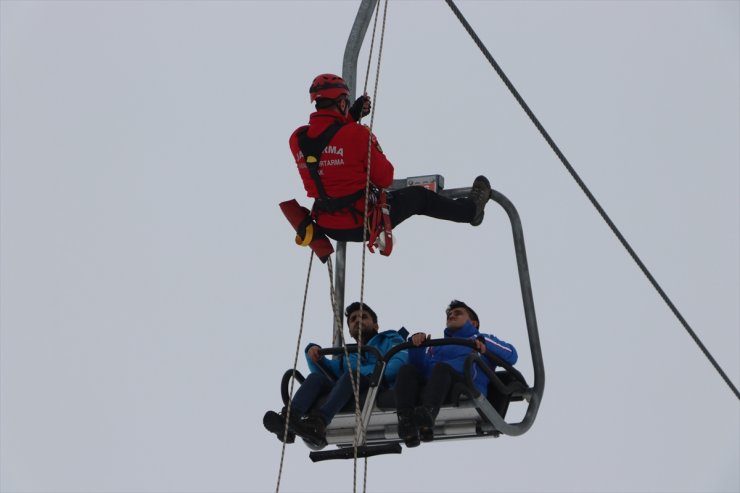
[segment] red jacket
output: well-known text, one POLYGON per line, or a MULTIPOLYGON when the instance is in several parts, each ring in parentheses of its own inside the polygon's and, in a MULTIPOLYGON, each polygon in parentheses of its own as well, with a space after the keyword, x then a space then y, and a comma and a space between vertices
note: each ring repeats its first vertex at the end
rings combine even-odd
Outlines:
MULTIPOLYGON (((327 195, 332 198, 346 196, 364 189, 366 185, 369 131, 367 127, 352 121, 350 116, 347 121, 333 137, 321 156, 319 172, 323 186, 327 195)), ((386 188, 392 183, 394 168, 385 156, 373 134, 371 149, 370 182, 378 188, 386 188)), ((317 222, 320 226, 331 229, 351 229, 361 227, 362 218, 346 209, 335 213, 325 212, 318 212, 317 222)), ((319 198, 318 190, 306 166, 304 157, 298 146, 298 133, 301 127, 290 136, 289 144, 308 197, 319 198)), ((343 117, 332 110, 318 110, 310 115, 308 133, 308 137, 316 137, 336 121, 342 121, 343 117)), ((361 197, 355 202, 355 209, 363 214, 365 198, 361 197)))

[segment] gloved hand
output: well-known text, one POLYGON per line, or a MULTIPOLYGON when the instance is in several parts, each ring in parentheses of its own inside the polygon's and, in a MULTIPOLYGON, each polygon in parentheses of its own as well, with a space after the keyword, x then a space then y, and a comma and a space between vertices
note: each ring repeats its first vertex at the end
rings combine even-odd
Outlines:
POLYGON ((354 121, 359 121, 362 117, 366 116, 370 113, 371 109, 371 102, 370 97, 365 94, 365 95, 359 97, 352 105, 349 110, 350 115, 354 121))

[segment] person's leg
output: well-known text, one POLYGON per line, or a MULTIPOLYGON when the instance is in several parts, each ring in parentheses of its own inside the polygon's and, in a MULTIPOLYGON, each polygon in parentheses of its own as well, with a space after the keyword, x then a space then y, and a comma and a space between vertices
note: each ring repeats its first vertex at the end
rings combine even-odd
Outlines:
POLYGON ((433 367, 432 372, 426 385, 422 393, 422 405, 415 409, 415 416, 419 429, 420 437, 422 441, 431 441, 433 437, 434 424, 440 408, 449 394, 454 384, 459 381, 463 381, 463 376, 446 363, 438 363, 433 367))
POLYGON ((396 401, 396 409, 413 409, 418 403, 421 385, 423 384, 424 378, 420 371, 414 365, 408 364, 401 366, 396 377, 394 388, 396 401))
MULTIPOLYGON (((305 417, 298 422, 294 422, 291 418, 291 430, 297 435, 317 445, 322 445, 326 443, 325 435, 326 433, 326 427, 337 413, 353 398, 354 394, 351 378, 349 373, 344 373, 337 381, 332 384, 327 399, 317 411, 305 417)), ((368 381, 366 377, 361 377, 360 382, 360 390, 368 386, 368 381)), ((353 373, 352 378, 357 376, 353 373)))
MULTIPOLYGON (((336 414, 349 402, 354 399, 354 391, 352 383, 352 379, 356 379, 357 375, 356 372, 345 372, 336 382, 330 392, 327 399, 317 412, 327 426, 336 414)), ((367 388, 369 383, 367 377, 361 376, 359 391, 361 392, 367 388)))
POLYGON ((390 208, 391 223, 394 227, 413 215, 424 215, 440 219, 464 223, 469 223, 474 217, 476 210, 475 204, 472 200, 464 198, 455 200, 445 197, 420 186, 411 186, 390 192, 387 197, 390 208))
POLYGON ((291 403, 291 412, 296 419, 307 415, 309 410, 320 396, 330 391, 332 384, 331 380, 322 373, 311 373, 300 386, 293 397, 291 403))
POLYGON ((276 435, 276 436, 281 442, 290 443, 294 443, 295 439, 295 434, 287 429, 285 425, 286 421, 286 413, 287 409, 285 406, 280 413, 270 410, 266 412, 263 418, 263 426, 270 432, 276 435))
POLYGON ((398 424, 398 434, 408 447, 413 447, 418 446, 420 442, 418 426, 417 426, 414 415, 414 407, 418 404, 419 390, 424 380, 420 371, 414 365, 406 364, 401 367, 397 375, 394 388, 396 399, 397 416, 398 424))
POLYGON ((289 428, 299 422, 301 418, 306 415, 311 407, 315 403, 319 396, 324 394, 330 390, 332 382, 325 375, 318 373, 311 373, 300 386, 291 400, 291 409, 287 433, 285 425, 287 416, 287 406, 279 413, 272 411, 268 411, 263 418, 263 424, 266 429, 275 434, 281 442, 285 439, 286 443, 293 443, 296 434, 289 428))
MULTIPOLYGON (((462 223, 469 223, 474 226, 481 224, 484 216, 484 209, 491 195, 491 187, 489 181, 483 176, 478 176, 474 181, 469 194, 466 198, 453 199, 449 198, 420 186, 411 186, 388 192, 387 200, 390 210, 390 218, 393 229, 412 215, 423 215, 439 219, 462 223)), ((325 234, 336 241, 362 242, 363 238, 363 227, 352 229, 335 229, 321 228, 325 234)))
POLYGON ((433 368, 429 380, 422 393, 422 405, 429 407, 438 411, 448 394, 453 382, 453 374, 457 372, 446 363, 438 363, 433 368))
POLYGON ((327 236, 336 241, 353 242, 361 242, 363 239, 363 228, 347 229, 336 229, 320 228, 327 236))

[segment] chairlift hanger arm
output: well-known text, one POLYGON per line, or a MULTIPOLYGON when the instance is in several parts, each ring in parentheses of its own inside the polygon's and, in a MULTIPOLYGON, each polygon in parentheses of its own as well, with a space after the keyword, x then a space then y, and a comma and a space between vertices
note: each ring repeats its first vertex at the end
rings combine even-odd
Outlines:
MULTIPOLYGON (((500 205, 506 213, 510 221, 519 278, 525 318, 534 372, 533 390, 537 397, 538 403, 544 393, 545 375, 544 366, 533 298, 522 225, 518 212, 512 202, 500 192, 492 190, 491 199, 500 205)), ((444 186, 444 178, 440 175, 428 175, 421 177, 411 177, 394 181, 393 188, 397 188, 418 182, 433 184, 433 188, 444 186)), ((471 191, 470 187, 437 190, 440 194, 449 198, 455 199, 468 197, 471 191)), ((507 367, 503 362, 500 366, 507 367)))

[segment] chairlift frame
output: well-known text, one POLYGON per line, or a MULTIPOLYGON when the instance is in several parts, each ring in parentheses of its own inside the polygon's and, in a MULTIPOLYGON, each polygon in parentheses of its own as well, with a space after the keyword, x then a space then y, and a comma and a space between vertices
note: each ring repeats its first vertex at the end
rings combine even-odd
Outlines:
MULTIPOLYGON (((466 398, 442 407, 435 423, 435 441, 498 437, 502 434, 512 436, 522 435, 534 424, 544 390, 545 376, 521 221, 514 205, 500 192, 492 190, 490 199, 502 206, 510 220, 533 368, 533 385, 529 386, 519 371, 493 354, 472 352, 465 363, 466 385, 458 389, 466 398), (490 383, 488 398, 479 393, 472 382, 471 371, 474 364, 488 375, 490 383), (505 415, 512 401, 528 401, 527 408, 521 421, 514 423, 506 421, 505 415), (501 370, 495 371, 485 362, 486 358, 501 370)), ((362 408, 360 419, 365 430, 364 442, 357 447, 357 457, 402 452, 398 435, 395 403, 378 403, 380 384, 387 362, 399 351, 415 347, 410 341, 396 346, 382 357, 377 349, 371 346, 363 346, 362 351, 373 352, 376 357, 376 368, 370 379, 370 387, 361 404, 362 408)), ((307 444, 313 451, 309 455, 313 461, 353 458, 357 418, 354 412, 346 411, 337 414, 326 429, 326 444, 337 445, 337 450, 326 450, 307 444)), ((391 190, 412 184, 425 187, 450 198, 460 198, 469 196, 470 188, 443 189, 444 179, 440 174, 394 180, 391 190)), ((465 339, 448 338, 425 341, 420 347, 454 344, 476 347, 473 342, 465 339)), ((303 381, 303 376, 289 369, 283 378, 282 391, 284 404, 288 403, 288 382, 291 377, 303 381)), ((321 354, 327 356, 343 356, 343 347, 321 348, 321 354)), ((357 352, 357 344, 347 345, 348 353, 357 352)), ((331 379, 330 372, 324 370, 331 379)))

